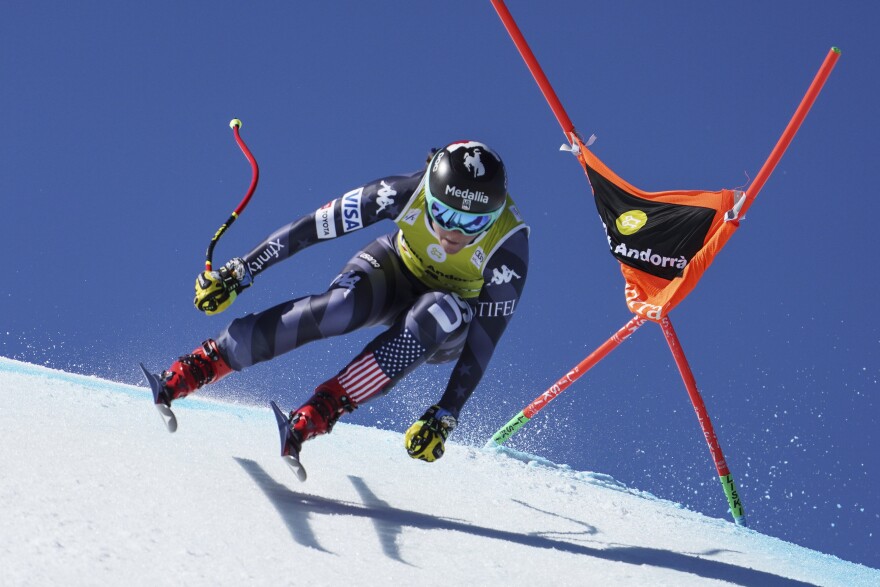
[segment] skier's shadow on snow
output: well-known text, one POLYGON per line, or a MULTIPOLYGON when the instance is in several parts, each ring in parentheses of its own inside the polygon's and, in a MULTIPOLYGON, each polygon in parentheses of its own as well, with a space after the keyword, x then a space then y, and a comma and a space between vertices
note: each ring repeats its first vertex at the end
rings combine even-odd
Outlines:
POLYGON ((622 546, 600 549, 546 537, 542 534, 526 534, 484 527, 435 515, 395 508, 377 498, 359 477, 349 477, 365 503, 359 504, 299 493, 276 481, 254 460, 235 458, 268 497, 287 525, 293 537, 299 544, 327 552, 319 543, 310 525, 311 518, 316 515, 345 515, 370 519, 376 527, 383 550, 388 557, 408 564, 401 557, 394 539, 406 526, 427 530, 451 530, 492 539, 502 540, 535 548, 553 549, 615 562, 658 567, 747 586, 784 587, 808 586, 812 584, 728 563, 665 550, 633 546, 622 546))

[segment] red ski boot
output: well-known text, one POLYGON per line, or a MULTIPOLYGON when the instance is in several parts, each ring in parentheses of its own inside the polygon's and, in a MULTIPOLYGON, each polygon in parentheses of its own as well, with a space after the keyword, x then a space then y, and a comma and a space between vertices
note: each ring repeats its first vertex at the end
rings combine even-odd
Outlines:
POLYGON ((168 405, 174 400, 185 397, 205 385, 216 382, 230 374, 233 370, 222 357, 215 340, 209 339, 205 341, 190 354, 182 356, 160 375, 160 379, 165 395, 163 401, 168 405))
POLYGON ((182 356, 158 376, 152 373, 142 364, 140 366, 151 389, 155 404, 169 432, 175 432, 177 428, 177 419, 170 406, 172 401, 188 395, 205 384, 218 381, 234 371, 223 358, 215 341, 209 338, 190 354, 182 356))
POLYGON ((281 455, 301 482, 307 479, 306 471, 299 459, 302 443, 319 435, 329 433, 343 412, 352 412, 357 406, 351 400, 336 377, 318 386, 314 394, 303 406, 286 416, 274 401, 270 401, 278 425, 281 444, 281 455))
POLYGON ((291 441, 298 454, 300 450, 302 442, 330 432, 332 428, 343 412, 352 412, 356 407, 337 379, 335 377, 318 386, 312 396, 304 405, 290 413, 291 428, 292 430, 291 441))

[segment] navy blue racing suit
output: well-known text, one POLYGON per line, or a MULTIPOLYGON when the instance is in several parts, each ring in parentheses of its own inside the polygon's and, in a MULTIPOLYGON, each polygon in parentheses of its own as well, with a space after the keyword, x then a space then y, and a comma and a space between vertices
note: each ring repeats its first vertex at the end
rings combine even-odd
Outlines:
MULTIPOLYGON (((385 392, 421 364, 457 361, 438 405, 457 417, 484 375, 495 348, 518 305, 528 271, 528 230, 508 195, 507 205, 515 218, 502 227, 499 221, 459 254, 478 269, 478 287, 459 289, 455 274, 430 267, 430 276, 417 277, 401 254, 402 246, 410 256, 411 265, 422 258, 400 229, 373 240, 349 260, 325 292, 294 299, 232 321, 216 339, 221 352, 232 369, 239 370, 273 358, 314 340, 341 335, 366 326, 389 326, 336 375, 356 407, 385 392), (497 242, 490 251, 480 247, 480 242, 497 242), (498 225, 503 235, 491 233, 498 225), (437 283, 450 283, 449 287, 438 287, 437 283)), ((405 229, 433 230, 425 210, 411 207, 423 190, 423 170, 407 175, 389 176, 361 186, 272 233, 242 259, 254 279, 270 267, 323 240, 340 237, 386 219, 405 229)))

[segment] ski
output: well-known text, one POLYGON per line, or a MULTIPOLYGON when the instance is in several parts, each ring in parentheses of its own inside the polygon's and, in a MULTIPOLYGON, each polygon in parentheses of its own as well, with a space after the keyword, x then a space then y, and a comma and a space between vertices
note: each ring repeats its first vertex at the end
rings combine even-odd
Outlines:
POLYGON ((164 398, 165 394, 162 384, 159 378, 147 370, 141 362, 140 366, 145 376, 152 391, 155 405, 168 431, 173 434, 177 429, 177 418, 164 398))
POLYGON ((300 482, 304 482, 307 477, 306 471, 299 459, 299 454, 289 441, 291 433, 291 423, 290 419, 278 406, 274 401, 269 401, 275 415, 278 427, 281 446, 281 456, 292 470, 300 482))

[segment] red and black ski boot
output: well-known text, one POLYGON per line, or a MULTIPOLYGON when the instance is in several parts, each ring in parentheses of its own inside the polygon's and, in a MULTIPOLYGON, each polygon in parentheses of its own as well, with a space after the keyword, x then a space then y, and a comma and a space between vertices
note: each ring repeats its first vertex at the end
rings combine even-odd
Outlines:
POLYGON ((170 409, 171 401, 185 397, 205 385, 216 382, 230 374, 233 370, 223 358, 215 341, 209 338, 191 353, 182 356, 158 376, 151 373, 141 364, 142 369, 153 392, 154 402, 170 432, 174 432, 177 427, 176 417, 170 409))
POLYGON ((344 412, 350 412, 357 408, 336 378, 330 380, 318 386, 311 398, 298 409, 290 412, 287 417, 274 401, 270 402, 278 422, 281 445, 281 454, 301 482, 306 480, 306 472, 299 459, 302 443, 315 437, 330 432, 335 423, 344 412))

